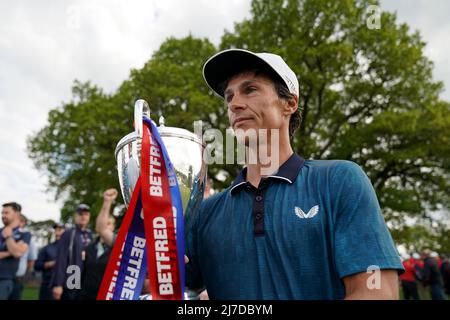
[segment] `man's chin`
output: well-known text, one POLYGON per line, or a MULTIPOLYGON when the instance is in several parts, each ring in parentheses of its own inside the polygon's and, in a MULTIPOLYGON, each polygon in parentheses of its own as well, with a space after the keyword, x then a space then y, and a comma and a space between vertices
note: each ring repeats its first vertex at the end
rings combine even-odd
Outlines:
POLYGON ((238 143, 248 146, 250 145, 252 141, 257 143, 258 131, 258 130, 254 128, 246 128, 245 126, 241 126, 233 130, 236 137, 238 143))
POLYGON ((254 140, 248 137, 249 136, 241 135, 236 135, 237 143, 246 147, 258 146, 257 145, 257 140, 254 140))

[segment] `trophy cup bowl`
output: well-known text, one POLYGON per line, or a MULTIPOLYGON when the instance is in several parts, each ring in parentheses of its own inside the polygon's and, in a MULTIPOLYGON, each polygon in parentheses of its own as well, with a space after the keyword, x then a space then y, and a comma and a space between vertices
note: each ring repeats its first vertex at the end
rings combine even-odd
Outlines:
MULTIPOLYGON (((185 222, 185 234, 189 229, 189 223, 197 211, 202 200, 205 187, 207 167, 203 159, 203 153, 205 146, 200 138, 192 132, 181 128, 171 127, 165 127, 164 120, 161 116, 158 131, 164 143, 171 161, 175 170, 181 195, 185 222)), ((143 115, 147 116, 150 120, 150 108, 146 101, 140 99, 135 102, 134 117, 135 131, 123 137, 118 143, 115 150, 115 155, 120 185, 123 198, 126 206, 130 203, 133 191, 140 174, 140 162, 143 124, 142 123, 143 115)), ((196 293, 187 290, 187 299, 196 299, 196 293)))

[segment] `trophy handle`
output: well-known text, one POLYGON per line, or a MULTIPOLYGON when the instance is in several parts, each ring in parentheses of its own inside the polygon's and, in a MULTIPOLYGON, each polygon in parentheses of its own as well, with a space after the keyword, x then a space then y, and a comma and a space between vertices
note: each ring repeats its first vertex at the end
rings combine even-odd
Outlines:
POLYGON ((135 132, 139 138, 142 138, 143 130, 143 123, 142 119, 144 115, 150 118, 150 108, 148 104, 145 100, 141 99, 140 99, 135 102, 134 117, 135 132))

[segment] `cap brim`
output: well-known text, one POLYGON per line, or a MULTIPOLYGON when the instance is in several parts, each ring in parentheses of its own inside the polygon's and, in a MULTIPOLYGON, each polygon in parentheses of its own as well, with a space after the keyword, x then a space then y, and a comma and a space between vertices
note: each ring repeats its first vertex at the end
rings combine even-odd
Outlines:
POLYGON ((271 66, 261 58, 249 51, 241 49, 230 49, 218 53, 207 60, 203 68, 203 76, 208 86, 217 94, 223 98, 224 96, 223 89, 224 91, 223 85, 226 80, 235 75, 245 70, 259 69, 263 69, 271 73, 276 74, 271 66))

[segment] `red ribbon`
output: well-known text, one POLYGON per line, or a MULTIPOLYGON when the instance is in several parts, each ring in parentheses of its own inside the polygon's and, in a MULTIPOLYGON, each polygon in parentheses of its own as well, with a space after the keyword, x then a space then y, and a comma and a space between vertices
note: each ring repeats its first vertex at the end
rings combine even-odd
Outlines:
POLYGON ((99 291, 97 296, 97 300, 112 300, 115 288, 115 284, 118 272, 119 272, 121 255, 122 250, 131 222, 133 218, 134 212, 141 190, 141 178, 139 177, 135 186, 129 206, 126 212, 120 229, 116 238, 115 242, 107 267, 105 271, 99 291))
POLYGON ((144 219, 147 249, 148 268, 152 299, 182 300, 182 291, 178 263, 177 246, 173 211, 167 170, 164 162, 164 158, 159 144, 153 139, 149 125, 144 122, 143 131, 141 162, 142 192, 142 200, 144 211, 144 219))
POLYGON ((140 192, 144 216, 144 221, 148 274, 151 290, 152 299, 182 300, 182 291, 178 261, 175 222, 172 205, 169 180, 161 148, 155 139, 153 139, 150 126, 144 122, 143 131, 141 157, 141 174, 136 184, 131 200, 115 242, 102 282, 97 298, 99 300, 111 300, 114 295, 116 277, 119 271, 122 251, 134 214, 140 192))

